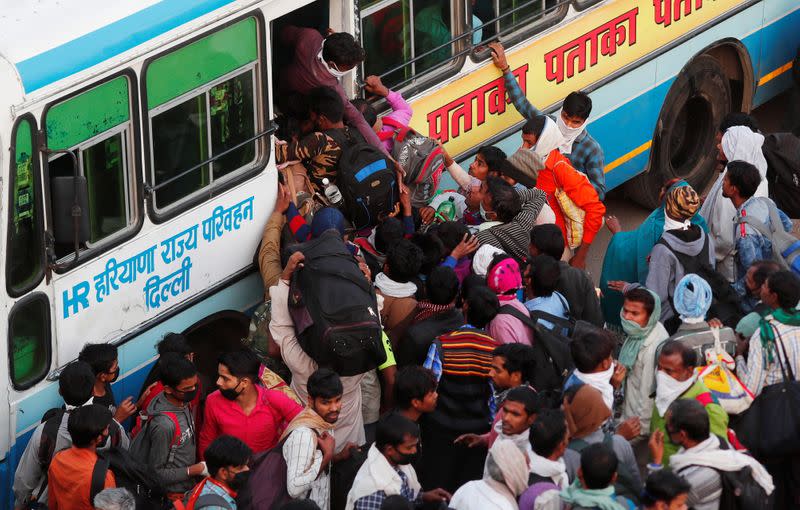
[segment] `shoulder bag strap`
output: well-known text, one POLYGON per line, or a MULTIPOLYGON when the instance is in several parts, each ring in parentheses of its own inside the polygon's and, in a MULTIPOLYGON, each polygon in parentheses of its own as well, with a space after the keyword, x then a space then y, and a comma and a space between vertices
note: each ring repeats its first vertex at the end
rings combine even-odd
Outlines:
POLYGON ((106 475, 109 468, 109 461, 101 456, 99 454, 92 470, 89 501, 89 504, 93 506, 95 496, 104 489, 106 475))
POLYGON ((776 326, 770 322, 769 324, 775 335, 775 354, 780 366, 784 382, 795 381, 795 376, 790 361, 780 334, 776 326), (783 351, 783 356, 786 360, 785 366, 779 352, 783 351), (780 351, 778 347, 778 346, 780 346, 780 351))

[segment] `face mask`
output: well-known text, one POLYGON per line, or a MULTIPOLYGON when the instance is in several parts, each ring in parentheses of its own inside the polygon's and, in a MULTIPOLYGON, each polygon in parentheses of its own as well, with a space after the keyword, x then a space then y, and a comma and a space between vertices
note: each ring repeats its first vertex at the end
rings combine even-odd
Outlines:
POLYGON ((343 77, 347 75, 353 69, 346 71, 341 71, 337 68, 336 68, 335 64, 331 65, 323 59, 324 44, 323 40, 323 44, 317 56, 319 60, 330 74, 338 79, 343 77))
POLYGON ((227 482, 227 483, 233 490, 238 491, 247 485, 248 481, 249 481, 250 471, 249 470, 236 473, 233 479, 227 482))
POLYGON ((196 387, 195 389, 183 392, 182 401, 186 403, 190 402, 194 400, 197 394, 198 390, 196 387))
POLYGON ((97 444, 97 448, 98 448, 102 449, 107 447, 109 442, 109 434, 103 434, 103 439, 97 444))
POLYGON ((660 416, 664 416, 670 404, 678 398, 693 385, 696 379, 696 375, 694 372, 691 377, 685 381, 679 381, 666 374, 666 373, 660 370, 656 372, 656 392, 655 405, 660 416))
POLYGON ((225 398, 232 401, 236 399, 241 393, 236 391, 241 383, 240 380, 235 387, 231 389, 220 389, 220 394, 225 398))
POLYGON ((574 141, 585 129, 585 122, 577 127, 570 127, 565 124, 560 110, 556 116, 556 124, 564 139, 562 144, 559 147, 562 153, 567 154, 571 153, 574 141))
POLYGON ((394 461, 399 465, 408 465, 415 462, 419 455, 418 451, 413 454, 402 454, 398 451, 398 458, 394 461))
POLYGON ((633 321, 621 317, 621 325, 626 335, 635 337, 642 336, 646 336, 648 333, 646 328, 633 321))
POLYGON ((115 382, 118 378, 120 373, 120 369, 118 366, 114 372, 110 372, 107 374, 112 375, 113 375, 112 379, 108 382, 115 382))
POLYGON ((486 221, 496 221, 495 219, 495 215, 493 211, 486 211, 483 206, 482 201, 479 206, 480 215, 483 220, 486 221))

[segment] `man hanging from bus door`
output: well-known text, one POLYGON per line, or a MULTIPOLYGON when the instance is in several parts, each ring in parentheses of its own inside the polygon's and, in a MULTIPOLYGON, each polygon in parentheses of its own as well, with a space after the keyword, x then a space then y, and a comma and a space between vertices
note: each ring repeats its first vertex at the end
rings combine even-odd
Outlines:
MULTIPOLYGON (((604 152, 599 144, 586 130, 586 122, 591 112, 592 106, 591 98, 585 92, 573 91, 565 98, 562 108, 555 116, 551 116, 556 123, 564 139, 558 150, 568 158, 575 169, 585 174, 596 191, 602 202, 605 196, 604 152)), ((491 50, 492 63, 503 72, 508 97, 522 116, 529 120, 541 113, 528 99, 520 87, 508 64, 503 46, 496 41, 488 44, 491 50)))

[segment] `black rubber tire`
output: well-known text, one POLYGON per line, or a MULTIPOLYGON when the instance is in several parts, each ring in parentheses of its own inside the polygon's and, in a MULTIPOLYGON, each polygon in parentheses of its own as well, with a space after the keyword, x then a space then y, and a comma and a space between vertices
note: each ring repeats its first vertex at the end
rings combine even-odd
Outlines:
POLYGON ((724 117, 730 112, 731 96, 730 84, 722 68, 716 59, 707 55, 700 55, 689 62, 679 74, 669 91, 664 101, 654 135, 648 170, 627 182, 625 186, 626 195, 634 201, 648 208, 655 208, 660 205, 659 194, 663 185, 667 180, 678 177, 685 178, 700 195, 713 183, 717 158, 716 133, 724 117))

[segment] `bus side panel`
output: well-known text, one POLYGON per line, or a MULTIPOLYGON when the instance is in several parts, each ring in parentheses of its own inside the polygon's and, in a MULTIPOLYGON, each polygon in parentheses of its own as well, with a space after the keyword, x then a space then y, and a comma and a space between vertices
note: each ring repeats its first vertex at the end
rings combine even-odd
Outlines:
MULTIPOLYGON (((163 322, 148 329, 120 346, 119 353, 120 377, 113 385, 114 394, 118 402, 129 396, 137 397, 156 356, 156 344, 166 333, 184 331, 202 319, 220 311, 231 310, 246 312, 263 299, 263 287, 259 274, 254 272, 195 304, 163 322)), ((0 463, 0 493, 7 495, 1 508, 13 508, 13 498, 12 487, 15 470, 33 431, 46 410, 62 405, 62 401, 58 395, 58 383, 45 381, 37 391, 28 395, 12 406, 12 412, 16 408, 16 439, 5 462, 0 463)))
POLYGON ((765 5, 764 20, 767 25, 759 33, 745 38, 744 42, 754 59, 759 55, 759 63, 756 74, 759 85, 754 98, 754 107, 763 104, 792 85, 792 62, 796 55, 800 44, 800 34, 797 29, 800 25, 800 8, 796 0, 766 0, 765 5))

